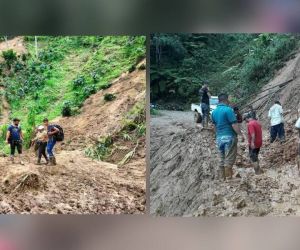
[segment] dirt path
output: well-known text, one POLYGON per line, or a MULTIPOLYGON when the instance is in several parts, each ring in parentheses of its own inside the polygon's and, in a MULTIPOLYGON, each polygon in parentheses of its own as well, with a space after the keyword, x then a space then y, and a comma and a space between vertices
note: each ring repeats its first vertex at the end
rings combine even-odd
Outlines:
POLYGON ((143 212, 144 208, 144 196, 143 179, 122 178, 122 170, 115 165, 103 162, 94 161, 89 158, 85 157, 83 152, 79 151, 61 151, 57 156, 58 165, 54 167, 45 166, 45 165, 38 166, 33 163, 34 154, 27 154, 25 162, 25 166, 9 163, 8 159, 0 158, 1 177, 2 181, 1 186, 1 196, 0 208, 2 213, 61 213, 65 214, 116 213, 134 213, 143 212), (37 175, 37 179, 29 181, 29 185, 33 188, 27 187, 23 190, 17 186, 24 180, 24 176, 33 176, 37 175))
MULTIPOLYGON (((241 177, 229 183, 221 182, 215 179, 218 161, 213 131, 207 130, 200 131, 194 124, 192 112, 160 111, 160 115, 151 118, 151 184, 150 188, 151 196, 151 213, 159 215, 196 216, 253 216, 276 215, 300 215, 300 179, 297 167, 295 163, 296 143, 292 142, 282 146, 276 144, 268 145, 268 133, 264 130, 264 146, 260 155, 261 165, 265 172, 262 176, 255 176, 254 171, 248 164, 247 146, 242 144, 234 171, 239 173, 241 177)), ((288 127, 286 136, 291 137, 292 128, 288 127)))

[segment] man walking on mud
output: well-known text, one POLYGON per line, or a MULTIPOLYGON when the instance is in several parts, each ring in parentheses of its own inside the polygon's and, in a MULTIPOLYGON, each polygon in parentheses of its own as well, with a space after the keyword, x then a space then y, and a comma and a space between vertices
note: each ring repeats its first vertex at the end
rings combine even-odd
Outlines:
POLYGON ((279 101, 275 101, 274 105, 270 108, 268 115, 271 121, 270 138, 270 142, 273 143, 276 139, 278 137, 281 143, 284 142, 285 138, 284 121, 283 114, 283 110, 280 102, 279 101))
POLYGON ((252 115, 250 113, 246 115, 245 120, 247 124, 248 136, 249 149, 249 153, 250 159, 254 168, 255 174, 261 174, 263 173, 259 165, 259 161, 258 157, 262 143, 262 129, 261 125, 258 121, 254 119, 252 115))
POLYGON ((50 165, 56 165, 56 159, 53 152, 54 147, 56 143, 56 139, 55 136, 58 132, 59 134, 59 129, 54 126, 49 124, 49 121, 46 117, 43 121, 45 127, 47 131, 48 135, 47 151, 49 158, 50 165))
POLYGON ((237 123, 237 119, 235 114, 233 110, 230 106, 227 94, 220 94, 218 97, 219 103, 217 107, 212 114, 212 120, 216 130, 216 141, 219 153, 219 168, 218 172, 221 179, 225 180, 226 178, 231 179, 233 175, 232 168, 235 162, 237 154, 237 145, 238 141, 237 137, 238 135, 242 136, 242 141, 244 141, 244 138, 241 132, 237 123))
POLYGON ((201 99, 201 104, 202 118, 202 122, 203 128, 207 128, 208 126, 208 122, 210 110, 210 94, 209 89, 207 84, 204 84, 202 88, 199 90, 199 94, 201 99))
POLYGON ((11 150, 10 154, 10 158, 12 162, 14 162, 15 150, 17 149, 19 155, 20 163, 21 164, 23 165, 24 164, 22 160, 22 149, 23 135, 21 127, 19 126, 20 120, 21 119, 15 118, 14 117, 13 122, 8 128, 6 136, 6 143, 9 144, 10 144, 10 150, 11 150))

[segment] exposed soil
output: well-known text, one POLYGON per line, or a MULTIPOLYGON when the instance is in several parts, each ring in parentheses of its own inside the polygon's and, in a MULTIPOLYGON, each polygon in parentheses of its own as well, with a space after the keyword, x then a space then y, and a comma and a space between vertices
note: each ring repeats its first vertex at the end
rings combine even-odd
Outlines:
MULTIPOLYGON (((126 149, 120 158, 124 157, 128 151, 135 149, 135 155, 124 165, 118 165, 118 161, 112 163, 93 160, 87 157, 84 152, 85 148, 91 145, 102 136, 112 135, 120 130, 122 120, 135 103, 143 101, 145 97, 146 82, 145 77, 145 70, 137 70, 131 73, 125 73, 119 78, 115 80, 109 89, 97 93, 86 100, 79 115, 68 118, 59 118, 50 122, 60 124, 65 130, 65 141, 56 146, 57 166, 35 165, 35 153, 27 150, 24 155, 25 165, 10 162, 8 157, 0 156, 0 213, 45 214, 96 214, 145 213, 145 171, 146 167, 145 156, 145 138, 141 138, 138 144, 129 143, 122 145, 126 149), (110 102, 104 102, 104 93, 115 93, 117 98, 110 102)), ((6 106, 1 123, 7 121, 9 105, 2 99, 2 107, 6 106)))
POLYGON ((2 213, 38 213, 55 214, 59 213, 66 214, 84 214, 99 213, 103 214, 122 213, 142 213, 144 210, 145 197, 144 176, 141 169, 144 165, 142 160, 130 163, 122 168, 120 168, 116 165, 104 162, 94 161, 89 158, 85 157, 81 151, 62 151, 57 154, 58 165, 53 167, 43 165, 38 166, 33 163, 34 154, 27 154, 25 167, 24 165, 8 163, 8 159, 0 158, 1 176, 1 197, 0 208, 2 213), (134 169, 128 173, 131 168, 134 169))
POLYGON ((235 174, 241 176, 231 181, 225 182, 217 180, 216 175, 218 163, 213 129, 202 130, 194 125, 193 112, 167 111, 160 111, 160 115, 151 117, 151 179, 150 183, 151 205, 150 212, 157 215, 170 216, 266 216, 300 215, 300 181, 299 170, 297 166, 297 158, 298 136, 293 126, 298 116, 300 80, 298 75, 300 54, 296 55, 283 69, 279 71, 274 80, 263 88, 275 86, 292 78, 292 81, 274 94, 264 97, 265 93, 258 97, 259 101, 253 105, 258 111, 260 120, 263 125, 264 144, 260 156, 260 164, 265 173, 256 177, 249 163, 247 144, 239 142, 238 158, 234 167, 235 174), (286 142, 282 145, 277 141, 270 145, 269 140, 267 112, 276 98, 279 98, 285 111, 286 142))
POLYGON ((0 53, 1 51, 0 61, 1 63, 4 59, 2 57, 2 51, 7 51, 5 50, 13 49, 16 54, 19 55, 27 53, 27 51, 24 45, 23 41, 23 37, 19 36, 16 37, 12 39, 7 40, 7 42, 0 42, 0 53))

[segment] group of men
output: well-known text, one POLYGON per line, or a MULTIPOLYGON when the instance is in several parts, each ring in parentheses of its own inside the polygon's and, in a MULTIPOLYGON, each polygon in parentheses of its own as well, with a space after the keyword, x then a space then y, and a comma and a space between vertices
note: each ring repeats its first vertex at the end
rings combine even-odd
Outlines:
MULTIPOLYGON (((262 127, 260 123, 257 119, 255 110, 250 105, 250 111, 243 115, 241 115, 238 108, 231 105, 228 94, 221 94, 217 97, 219 102, 216 109, 212 112, 211 117, 212 123, 214 124, 216 135, 216 142, 219 154, 219 163, 218 174, 220 179, 231 179, 233 176, 233 166, 236 160, 237 152, 238 137, 241 137, 243 143, 248 136, 249 155, 250 160, 256 174, 261 174, 263 172, 259 164, 259 153, 262 146, 263 139, 262 138, 262 127), (247 136, 242 133, 241 124, 244 120, 247 125, 247 136)), ((285 135, 283 113, 282 107, 279 101, 275 101, 268 113, 271 125, 270 130, 270 142, 273 143, 278 138, 282 144, 285 140, 285 135)), ((203 120, 202 121, 203 127, 207 127, 210 112, 209 103, 210 93, 207 85, 205 85, 200 89, 201 99, 201 103, 203 120)), ((300 137, 300 117, 296 123, 296 127, 299 131, 299 139, 300 137)), ((299 147, 299 156, 300 154, 300 145, 299 147)))
MULTIPOLYGON (((43 155, 46 161, 46 164, 52 165, 56 165, 56 160, 53 151, 54 147, 56 143, 56 135, 60 130, 53 125, 49 124, 49 121, 46 117, 43 121, 43 125, 37 127, 35 134, 36 135, 33 141, 35 145, 35 149, 37 152, 37 160, 36 164, 40 165, 42 157, 43 155), (46 152, 47 149, 47 154, 46 152)), ((6 143, 10 145, 10 160, 14 163, 16 148, 19 156, 19 163, 24 165, 22 157, 22 152, 24 137, 20 123, 20 119, 14 117, 12 124, 8 128, 6 136, 6 143)))

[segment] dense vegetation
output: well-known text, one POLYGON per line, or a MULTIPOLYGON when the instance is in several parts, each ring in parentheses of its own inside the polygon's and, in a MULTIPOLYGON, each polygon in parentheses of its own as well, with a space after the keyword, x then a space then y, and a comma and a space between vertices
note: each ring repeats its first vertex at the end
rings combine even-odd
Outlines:
POLYGON ((270 80, 276 71, 282 67, 285 61, 289 59, 298 48, 300 37, 297 35, 285 34, 155 34, 151 36, 151 71, 150 75, 151 81, 151 103, 159 104, 166 108, 188 107, 190 103, 199 101, 198 90, 202 84, 207 83, 215 95, 221 92, 226 92, 233 96, 233 100, 245 101, 249 96, 258 92, 262 86, 270 80))
MULTIPOLYGON (((3 60, 0 65, 0 83, 3 89, 0 95, 4 95, 9 102, 11 111, 10 118, 15 117, 21 118, 23 130, 25 131, 26 137, 25 142, 28 146, 34 126, 40 123, 44 117, 48 117, 52 119, 58 116, 69 116, 77 114, 85 99, 96 92, 102 89, 109 88, 113 79, 117 77, 123 72, 132 70, 135 66, 145 55, 145 37, 113 36, 109 37, 93 36, 81 37, 38 37, 38 53, 36 56, 34 37, 26 37, 25 42, 27 53, 21 56, 17 55, 13 50, 4 51, 2 54, 3 60)), ((0 141, 0 146, 3 145, 4 134, 0 141)), ((1 130, 5 131, 7 125, 3 125, 1 130)))

